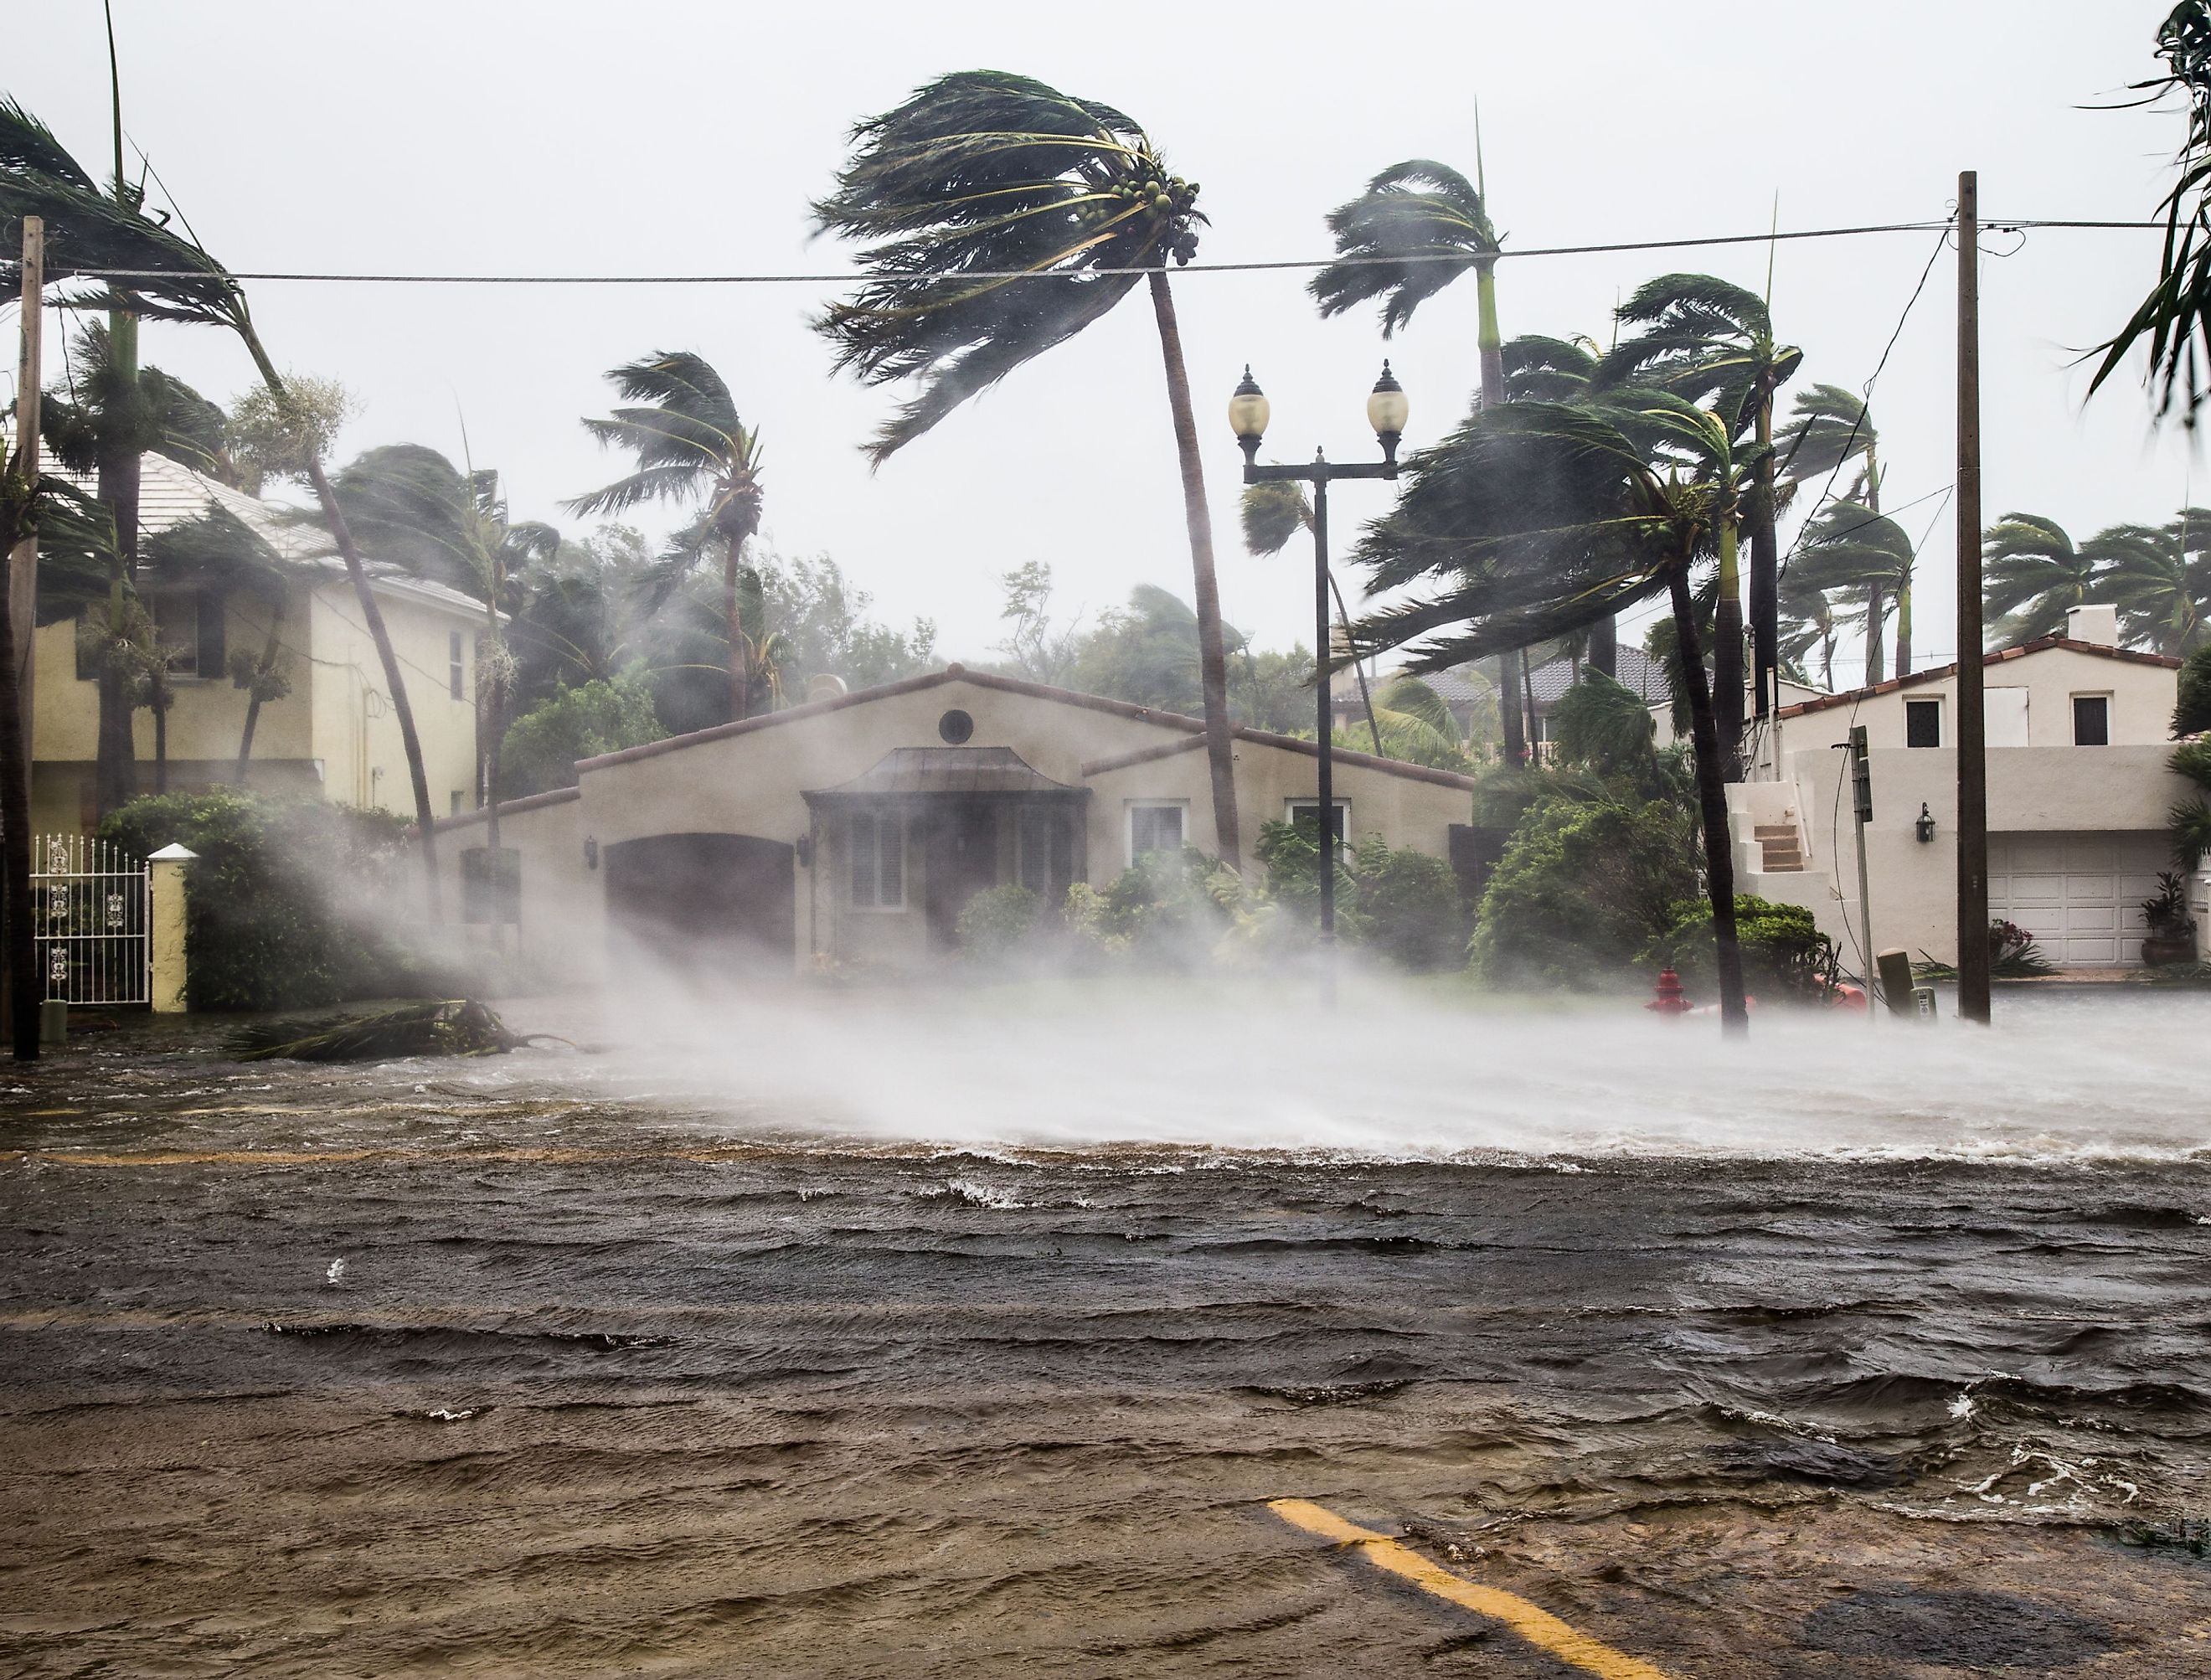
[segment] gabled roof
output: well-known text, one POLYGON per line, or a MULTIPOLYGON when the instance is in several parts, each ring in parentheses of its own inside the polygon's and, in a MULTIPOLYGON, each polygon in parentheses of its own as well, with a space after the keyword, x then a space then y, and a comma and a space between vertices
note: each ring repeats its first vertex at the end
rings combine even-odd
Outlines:
MULTIPOLYGON (((2055 649, 2177 670, 2182 663, 2178 658, 2051 635, 2009 648, 1985 653, 1982 662, 1984 668, 2055 649)), ((1863 702, 1866 699, 1954 677, 1959 665, 1954 662, 1851 691, 1830 694, 1779 708, 1775 716, 1784 719, 1863 702)))
MULTIPOLYGON (((1641 648, 1623 644, 1616 649, 1616 680, 1636 693, 1648 707, 1670 703, 1672 698, 1663 666, 1641 648)), ((1561 658, 1547 662, 1530 671, 1528 677, 1539 710, 1561 699, 1578 675, 1573 661, 1561 658)))
POLYGON ((1011 794, 1081 797, 1088 790, 1056 781, 1033 768, 1009 748, 930 747, 894 749, 859 776, 828 788, 802 791, 807 801, 916 794, 1011 794))

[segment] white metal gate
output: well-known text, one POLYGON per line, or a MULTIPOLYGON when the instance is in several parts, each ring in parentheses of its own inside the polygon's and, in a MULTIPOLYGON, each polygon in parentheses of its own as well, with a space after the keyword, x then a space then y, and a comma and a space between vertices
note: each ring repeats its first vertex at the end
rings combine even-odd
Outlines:
POLYGON ((45 998, 78 1004, 143 1004, 151 999, 150 865, 109 843, 71 834, 35 837, 32 893, 33 925, 45 998))

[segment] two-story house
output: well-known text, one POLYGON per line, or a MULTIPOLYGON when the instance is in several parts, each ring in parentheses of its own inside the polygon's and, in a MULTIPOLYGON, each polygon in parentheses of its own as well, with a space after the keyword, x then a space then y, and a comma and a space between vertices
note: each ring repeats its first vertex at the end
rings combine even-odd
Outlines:
MULTIPOLYGON (((167 719, 166 785, 176 792, 235 785, 249 697, 229 674, 231 650, 263 651, 275 616, 281 662, 291 691, 260 707, 245 785, 414 815, 407 761, 380 662, 351 582, 318 531, 161 456, 142 458, 141 534, 148 538, 220 506, 264 537, 287 564, 282 593, 167 584, 148 567, 138 585, 169 652, 176 694, 167 719)), ((451 589, 374 567, 371 584, 404 674, 433 798, 444 816, 476 806, 476 646, 483 624, 483 604, 451 589)), ((33 833, 79 833, 93 827, 98 685, 78 659, 77 624, 70 619, 39 629, 34 646, 32 811, 33 833)), ((154 791, 154 719, 142 707, 133 715, 139 791, 154 791)))
MULTIPOLYGON (((2158 872, 2175 867, 2167 813, 2193 789, 2167 768, 2178 661, 2120 647, 2113 608, 2086 605, 2069 613, 2066 634, 1984 656, 1990 915, 2027 929, 2050 961, 2066 969, 2121 967, 2140 962, 2143 925, 2138 905, 2154 890, 2158 872)), ((1866 727, 1874 813, 1865 837, 1873 949, 1896 948, 1956 961, 1956 664, 1952 664, 1867 688, 1785 705, 1760 743, 1751 779, 1728 789, 1738 891, 1810 907, 1852 970, 1858 971, 1860 894, 1846 746, 1854 725, 1866 727)))

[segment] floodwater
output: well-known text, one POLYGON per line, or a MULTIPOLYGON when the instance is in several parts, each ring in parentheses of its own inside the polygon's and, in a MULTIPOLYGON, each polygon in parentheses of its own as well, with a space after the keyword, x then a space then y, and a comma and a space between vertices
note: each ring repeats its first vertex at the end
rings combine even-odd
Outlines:
POLYGON ((1953 1674, 2211 1676, 2211 1204, 2210 999, 2003 996, 1992 1032, 1767 1016, 1747 1050, 1626 1009, 1484 1015, 1444 994, 1352 987, 1342 1010, 1166 986, 692 1000, 634 991, 611 1020, 569 1004, 509 1005, 510 1024, 577 1039, 502 1059, 314 1070, 116 1035, 0 1083, 0 1667, 21 1675, 1460 1674, 1568 1680, 1584 1672, 1271 1516, 1269 1500, 1311 1499, 1682 1680, 1917 1680, 1953 1674))

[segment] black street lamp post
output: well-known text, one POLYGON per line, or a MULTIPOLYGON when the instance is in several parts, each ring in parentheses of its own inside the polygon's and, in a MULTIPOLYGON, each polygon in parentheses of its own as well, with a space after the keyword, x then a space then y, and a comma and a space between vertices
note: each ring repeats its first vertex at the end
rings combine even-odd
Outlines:
POLYGON ((1318 846, 1318 931, 1325 998, 1334 1001, 1335 896, 1336 852, 1342 836, 1336 833, 1333 788, 1331 685, 1326 666, 1330 640, 1327 523, 1329 485, 1336 479, 1395 479, 1400 471, 1396 455, 1408 413, 1408 398, 1386 363, 1366 403, 1367 415, 1383 449, 1380 462, 1332 464, 1318 448, 1312 463, 1303 465, 1259 464, 1256 458, 1270 414, 1270 405, 1247 368, 1229 403, 1229 422, 1245 456, 1244 482, 1297 482, 1313 487, 1311 529, 1315 544, 1316 709, 1318 760, 1316 831, 1318 846))

